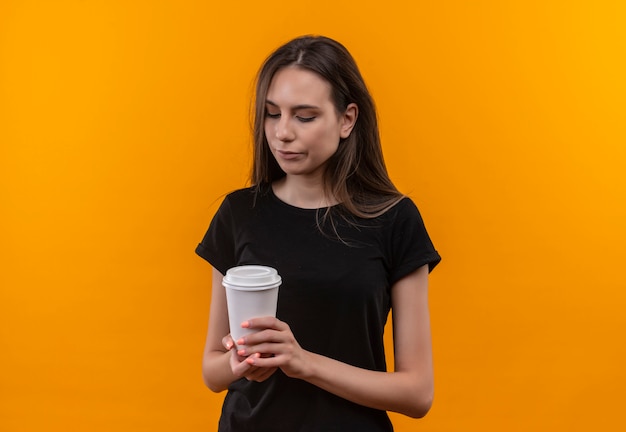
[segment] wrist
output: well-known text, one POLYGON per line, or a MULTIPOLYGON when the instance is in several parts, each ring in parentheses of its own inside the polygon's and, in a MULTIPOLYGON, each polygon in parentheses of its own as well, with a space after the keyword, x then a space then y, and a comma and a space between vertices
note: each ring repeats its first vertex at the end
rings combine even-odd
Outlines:
POLYGON ((316 366, 318 362, 316 360, 317 355, 311 352, 303 350, 302 355, 302 367, 299 374, 298 378, 307 381, 309 381, 315 377, 316 373, 316 366))

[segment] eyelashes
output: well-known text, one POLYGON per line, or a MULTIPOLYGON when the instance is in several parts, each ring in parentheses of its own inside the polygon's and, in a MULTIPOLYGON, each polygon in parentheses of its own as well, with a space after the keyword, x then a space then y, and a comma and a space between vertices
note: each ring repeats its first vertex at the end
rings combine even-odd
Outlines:
POLYGON ((299 121, 304 123, 311 122, 317 117, 313 116, 309 117, 296 116, 296 117, 299 121))
MULTIPOLYGON (((316 116, 305 117, 301 116, 295 116, 295 118, 299 121, 303 123, 313 122, 316 118, 316 116)), ((266 117, 272 119, 277 119, 281 117, 281 113, 274 113, 266 112, 266 117)))

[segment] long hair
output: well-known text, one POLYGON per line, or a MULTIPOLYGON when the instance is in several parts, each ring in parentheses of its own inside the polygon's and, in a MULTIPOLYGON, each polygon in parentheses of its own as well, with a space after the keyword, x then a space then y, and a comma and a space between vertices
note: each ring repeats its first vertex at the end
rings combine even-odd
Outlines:
POLYGON ((324 173, 324 186, 326 195, 334 197, 348 213, 358 217, 371 218, 381 215, 403 198, 390 179, 383 158, 375 106, 354 59, 345 47, 334 40, 321 36, 302 36, 291 41, 274 51, 264 62, 257 75, 254 105, 254 156, 250 183, 259 187, 286 176, 270 152, 264 129, 267 91, 276 72, 285 67, 293 66, 316 73, 331 85, 331 97, 337 113, 344 113, 351 102, 358 106, 358 119, 349 137, 341 140, 337 151, 327 162, 324 173))

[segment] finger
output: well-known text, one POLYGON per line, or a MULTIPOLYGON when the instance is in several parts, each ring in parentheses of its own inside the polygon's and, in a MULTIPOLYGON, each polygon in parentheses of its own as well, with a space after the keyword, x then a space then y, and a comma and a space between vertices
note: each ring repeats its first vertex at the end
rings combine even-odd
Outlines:
POLYGON ((230 364, 231 370, 234 375, 238 377, 243 377, 248 374, 249 374, 251 369, 256 369, 255 367, 246 362, 247 356, 239 356, 234 349, 231 352, 230 364))
POLYGON ((246 358, 245 363, 249 363, 250 367, 264 368, 262 369, 273 368, 278 368, 281 364, 282 360, 278 357, 274 356, 268 357, 261 357, 260 354, 255 354, 246 358))
POLYGON ((286 330, 290 327, 284 322, 274 317, 268 316, 266 317, 262 317, 250 319, 242 323, 242 328, 258 329, 262 328, 269 329, 274 329, 280 331, 286 330))
MULTIPOLYGON (((291 333, 271 329, 267 329, 252 333, 247 335, 243 337, 236 341, 236 342, 239 347, 244 346, 251 346, 260 344, 265 343, 284 343, 291 339, 291 333)), ((262 352, 261 350, 257 350, 258 352, 262 352)))
MULTIPOLYGON (((243 377, 250 381, 255 381, 259 382, 265 380, 275 372, 277 368, 262 368, 252 365, 243 358, 233 355, 231 362, 231 368, 234 374, 239 377, 243 377), (237 361, 242 358, 241 362, 237 361)), ((254 354, 254 356, 260 357, 260 354, 254 354)))
POLYGON ((245 378, 250 381, 261 382, 267 380, 278 368, 265 368, 251 367, 250 371, 246 374, 245 378))
POLYGON ((233 374, 238 377, 245 377, 250 374, 252 369, 257 369, 254 366, 245 360, 241 362, 237 361, 231 363, 231 369, 233 374))
POLYGON ((222 338, 222 343, 224 347, 228 350, 229 350, 234 347, 235 344, 230 334, 222 338))
POLYGON ((237 351, 237 355, 243 358, 248 357, 252 355, 258 355, 262 357, 272 357, 285 352, 289 349, 276 342, 263 342, 258 344, 239 345, 237 351))

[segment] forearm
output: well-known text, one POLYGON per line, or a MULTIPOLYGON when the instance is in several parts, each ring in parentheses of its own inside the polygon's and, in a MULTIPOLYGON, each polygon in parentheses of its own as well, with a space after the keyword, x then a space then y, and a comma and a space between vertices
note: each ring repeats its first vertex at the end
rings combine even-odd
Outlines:
POLYGON ((238 378, 233 373, 230 364, 231 352, 215 351, 204 353, 202 367, 204 382, 209 389, 214 392, 220 392, 226 390, 230 384, 238 378))
POLYGON ((398 412, 413 417, 423 417, 431 407, 433 396, 433 386, 430 373, 420 377, 416 372, 379 372, 359 368, 322 356, 307 352, 306 354, 308 367, 303 372, 302 379, 338 396, 358 404, 377 409, 398 412))
MULTIPOLYGON (((246 358, 245 362, 256 367, 279 367, 289 377, 304 380, 338 396, 364 406, 382 410, 394 411, 413 417, 423 417, 428 411, 432 403, 433 394, 432 361, 427 328, 420 332, 419 341, 412 343, 408 337, 400 339, 405 347, 395 347, 395 373, 380 372, 360 368, 304 350, 298 344, 287 323, 272 317, 262 317, 246 321, 243 325, 248 328, 265 330, 250 334, 238 341, 242 347, 237 353, 246 358)), ((411 320, 406 320, 398 333, 402 336, 407 334, 403 330, 411 320)))

